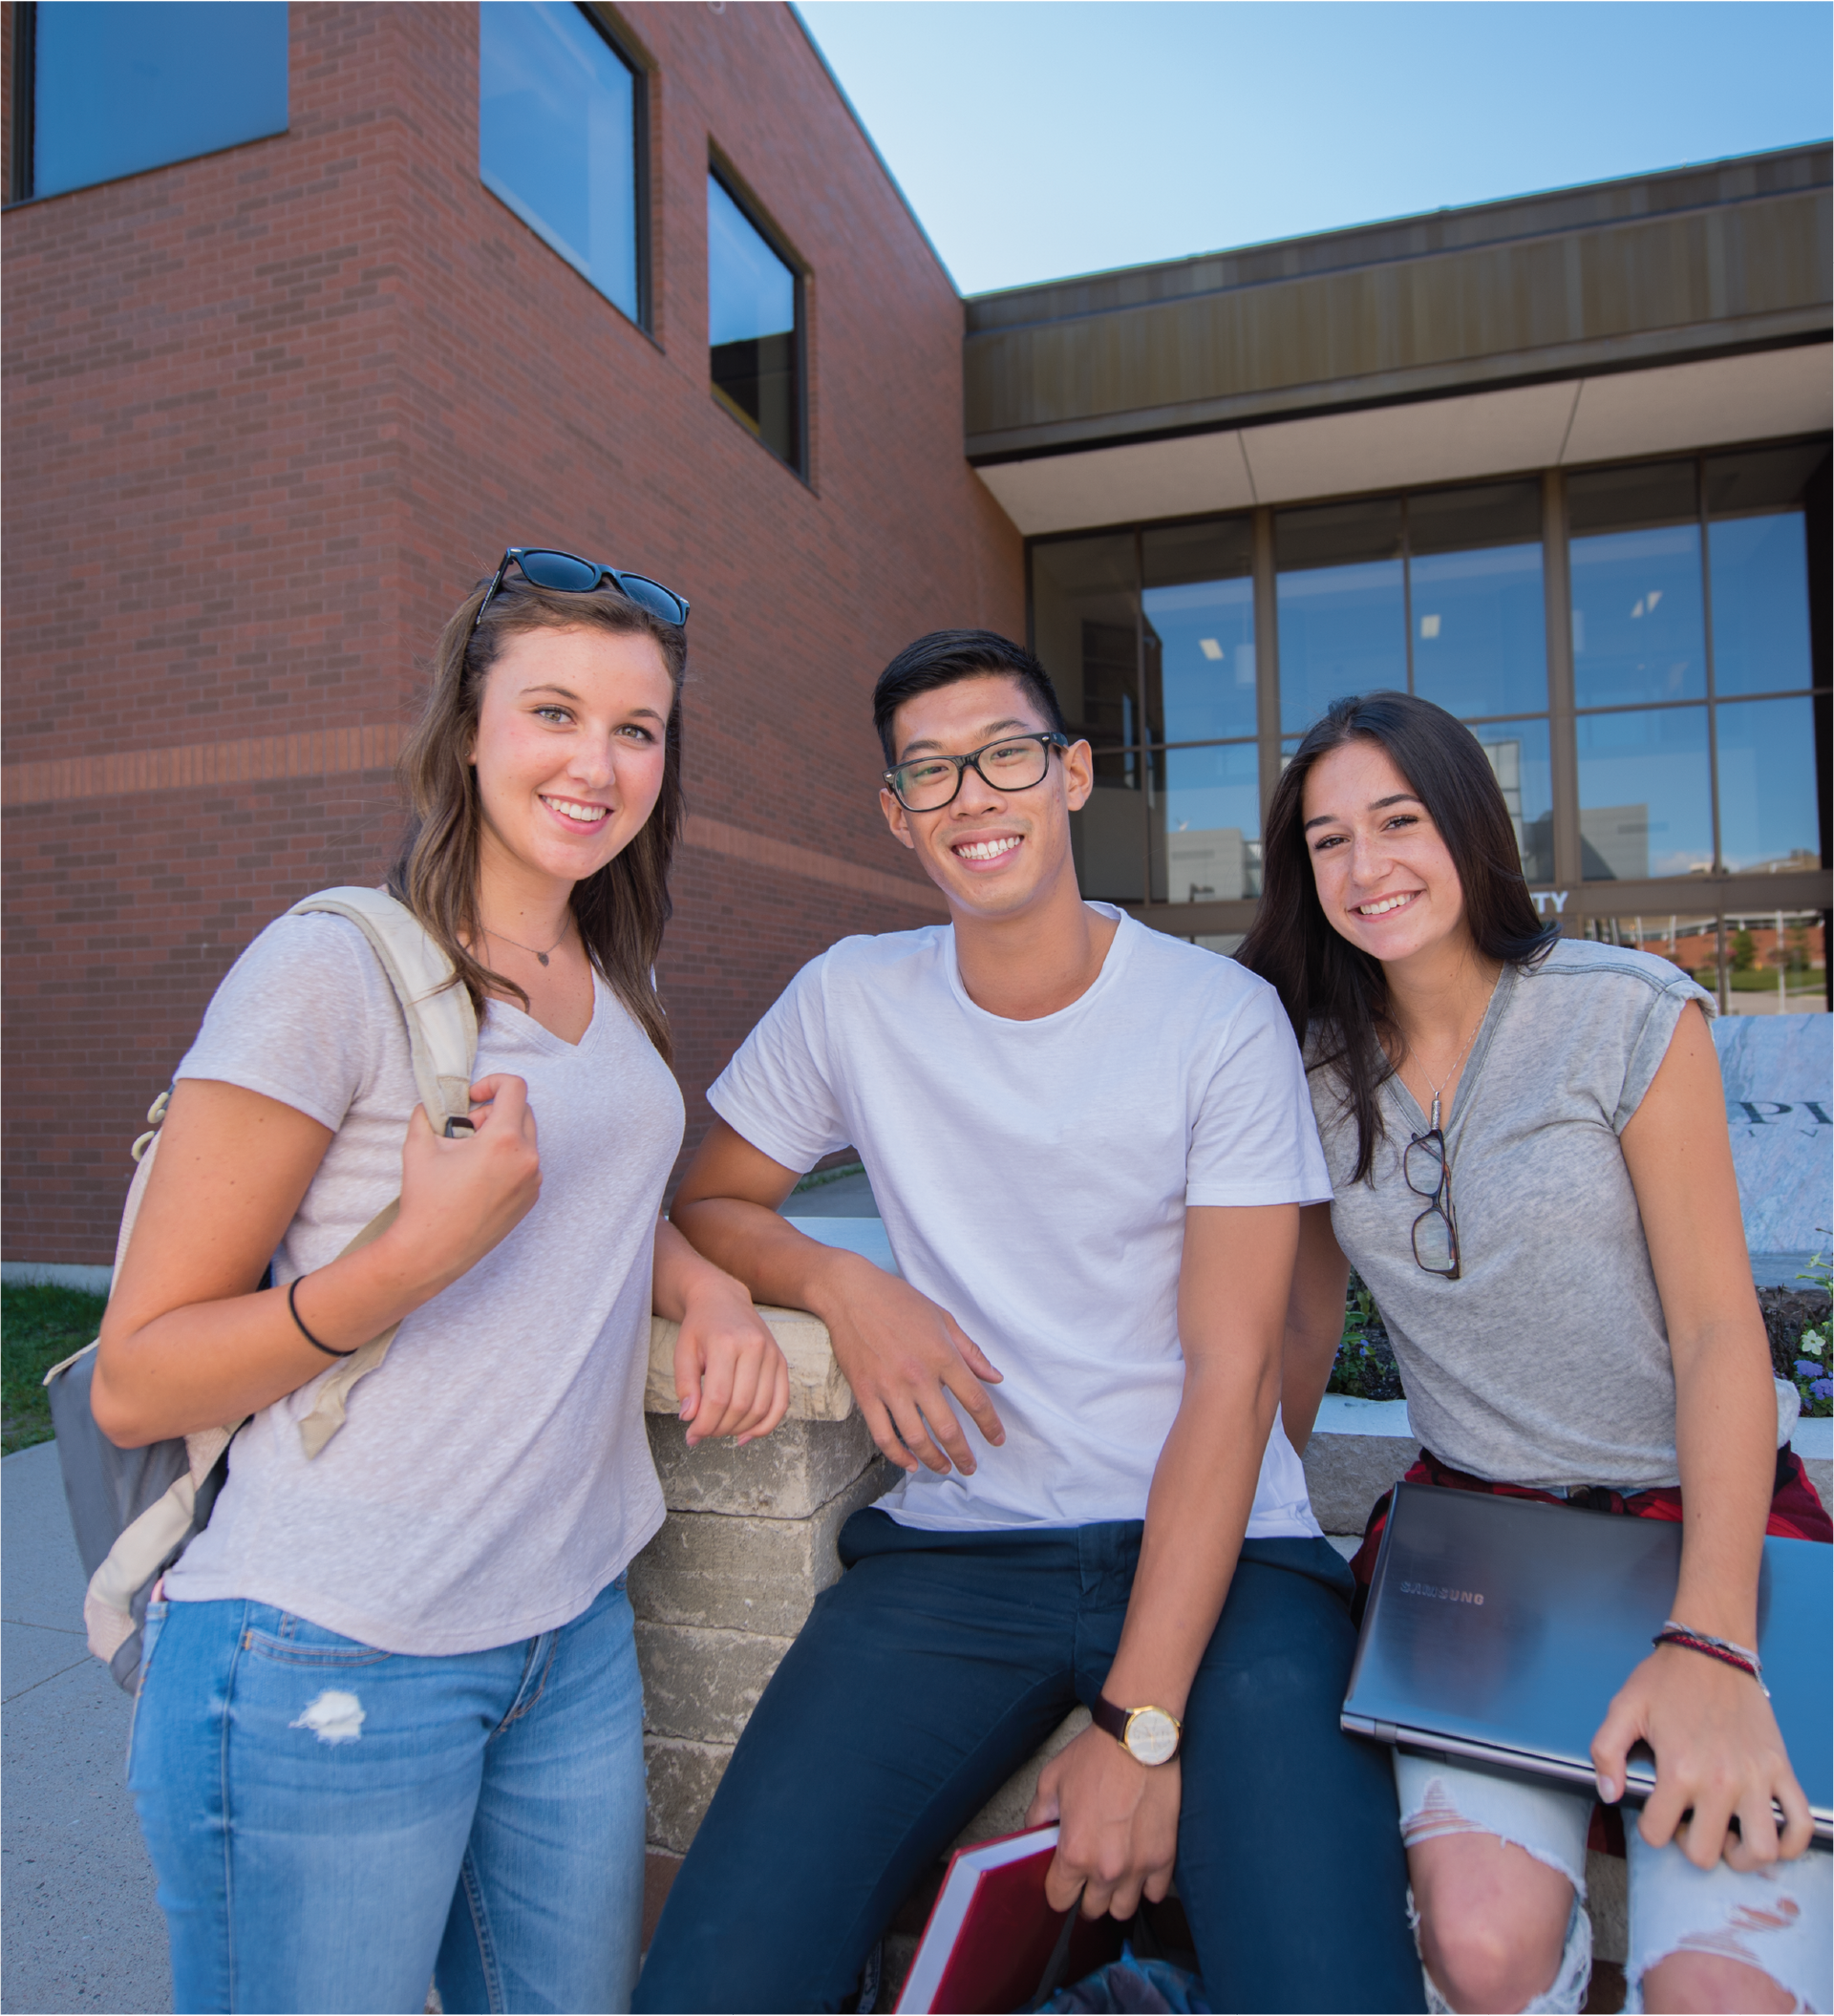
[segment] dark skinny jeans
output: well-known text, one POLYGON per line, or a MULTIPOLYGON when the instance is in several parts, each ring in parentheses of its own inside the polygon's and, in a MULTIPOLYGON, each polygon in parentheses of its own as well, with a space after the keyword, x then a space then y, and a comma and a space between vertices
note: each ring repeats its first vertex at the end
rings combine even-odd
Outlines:
MULTIPOLYGON (((1118 1646, 1143 1531, 1139 1521, 1040 1530, 940 1533, 910 1529, 871 1509, 851 1517, 839 1539, 846 1575, 823 1594, 756 1708, 672 1892, 637 1986, 638 2011, 834 2011, 854 1994, 867 1954, 908 1891, 976 1811, 1073 1708, 1098 1695, 1118 1646)), ((1405 1916, 1406 1875, 1389 1751, 1342 1733, 1337 1723, 1354 1648, 1348 1569, 1325 1540, 1248 1540, 1185 1708, 1177 1883, 1215 2010, 1418 2011, 1422 1978, 1405 1916)))

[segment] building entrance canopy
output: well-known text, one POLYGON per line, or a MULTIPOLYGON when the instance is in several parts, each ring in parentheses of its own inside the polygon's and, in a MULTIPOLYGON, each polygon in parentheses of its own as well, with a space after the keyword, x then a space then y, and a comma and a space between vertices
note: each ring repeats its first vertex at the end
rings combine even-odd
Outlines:
POLYGON ((1703 917, 1721 966, 1727 915, 1828 908, 1829 150, 1823 146, 994 296, 969 303, 969 447, 982 478, 1029 538, 1033 639, 1097 753, 1097 790, 1079 823, 1084 886, 1171 930, 1226 947, 1250 922, 1259 892, 1261 818, 1284 759, 1333 697, 1384 687, 1418 692, 1470 722, 1498 774, 1537 904, 1568 928, 1685 939, 1703 917))

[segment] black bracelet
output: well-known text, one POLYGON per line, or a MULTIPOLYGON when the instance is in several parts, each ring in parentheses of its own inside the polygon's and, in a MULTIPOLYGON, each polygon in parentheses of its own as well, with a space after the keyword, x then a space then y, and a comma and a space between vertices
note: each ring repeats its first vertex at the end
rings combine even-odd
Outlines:
POLYGON ((323 1343, 312 1334, 299 1316, 295 1300, 296 1290, 303 1276, 295 1279, 288 1286, 287 1299, 293 1321, 305 1339, 319 1351, 336 1358, 351 1357, 364 1347, 359 1346, 347 1350, 337 1349, 323 1343))

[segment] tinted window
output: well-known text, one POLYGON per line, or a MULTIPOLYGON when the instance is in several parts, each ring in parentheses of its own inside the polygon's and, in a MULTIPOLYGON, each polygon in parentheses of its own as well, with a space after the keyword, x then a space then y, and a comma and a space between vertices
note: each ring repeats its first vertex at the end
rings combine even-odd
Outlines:
POLYGON ((796 276, 714 175, 708 180, 710 366, 714 386, 727 405, 771 450, 794 467, 801 467, 801 440, 796 276))
POLYGON ((1155 759, 1152 799, 1152 896, 1155 901, 1178 902, 1237 900, 1261 894, 1260 804, 1258 753, 1254 743, 1236 743, 1164 751, 1155 759))
POLYGON ((1689 707, 1655 711, 1582 715, 1576 720, 1583 879, 1589 881, 1708 874, 1713 864, 1712 807, 1706 707, 1689 707))
POLYGON ((1156 741, 1188 742, 1256 733, 1256 679, 1250 528, 1247 520, 1225 520, 1149 531, 1142 537, 1143 600, 1146 623, 1146 706, 1149 735, 1156 741))
POLYGON ((150 0, 119 5, 104 0, 44 0, 36 9, 32 183, 30 195, 44 196, 113 180, 282 132, 288 125, 288 7, 276 0, 194 4, 150 0))
POLYGON ((1525 483, 1415 496, 1408 500, 1415 692, 1463 717, 1540 712, 1547 704, 1539 485, 1525 483))
POLYGON ((1140 701, 1139 656, 1142 640, 1134 538, 1125 534, 1039 543, 1032 551, 1034 647, 1053 680, 1071 737, 1088 740, 1094 747, 1095 787, 1085 807, 1072 815, 1073 843, 1080 889, 1085 896, 1119 902, 1140 901, 1144 892, 1147 835, 1140 701))
POLYGON ((485 0, 480 11, 480 149, 481 180, 509 208, 633 321, 641 319, 638 120, 639 78, 579 7, 540 0, 485 0))
POLYGON ((1407 689, 1407 647, 1400 502, 1397 499, 1284 513, 1276 519, 1277 600, 1282 731, 1303 732, 1338 696, 1382 690, 1407 689))
POLYGON ((1821 838, 1817 796, 1816 737, 1813 702, 1807 695, 1723 704, 1715 709, 1722 861, 1728 871, 1807 869, 1820 865, 1821 838))

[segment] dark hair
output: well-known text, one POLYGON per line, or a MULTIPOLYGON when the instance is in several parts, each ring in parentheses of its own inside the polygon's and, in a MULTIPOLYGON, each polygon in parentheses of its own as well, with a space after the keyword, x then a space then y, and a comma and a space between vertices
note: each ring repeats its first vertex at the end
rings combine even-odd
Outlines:
POLYGON ((873 691, 873 717, 887 767, 897 762, 892 725, 898 708, 918 695, 974 676, 1009 676, 1018 681, 1052 731, 1069 732, 1049 673, 1028 650, 992 631, 965 629, 930 632, 905 647, 883 670, 873 691))
POLYGON ((672 688, 660 796, 645 825, 611 861, 573 887, 570 906, 588 957, 666 1060, 672 1060, 671 1031, 651 976, 672 905, 666 884, 684 813, 681 780, 680 694, 686 661, 686 635, 607 584, 587 594, 544 590, 517 575, 505 579, 478 627, 472 627, 488 583, 481 581, 449 619, 437 648, 433 686, 420 719, 403 746, 398 768, 412 809, 387 884, 393 894, 409 907, 445 953, 480 1013, 488 991, 508 992, 528 1001, 524 990, 474 957, 464 942, 479 943, 478 865, 481 813, 475 769, 470 760, 489 670, 509 635, 539 629, 585 628, 654 639, 672 688))
POLYGON ((1470 731, 1439 706, 1397 690, 1337 699, 1308 732, 1274 790, 1266 825, 1262 896, 1254 925, 1235 957, 1275 987, 1302 1047, 1312 1038, 1312 1070, 1333 1070, 1342 1090, 1344 1113, 1354 1114, 1359 1129, 1355 1179, 1367 1178, 1382 1129, 1376 1095, 1395 1068, 1380 1038, 1394 1032, 1382 966, 1333 928, 1320 906, 1304 831, 1303 792, 1311 769, 1322 756, 1353 740, 1380 745, 1420 799, 1447 847, 1460 881, 1466 923, 1478 951, 1488 959, 1525 966, 1545 956, 1560 930, 1538 920, 1521 866, 1519 847, 1501 788, 1482 747, 1470 731))

